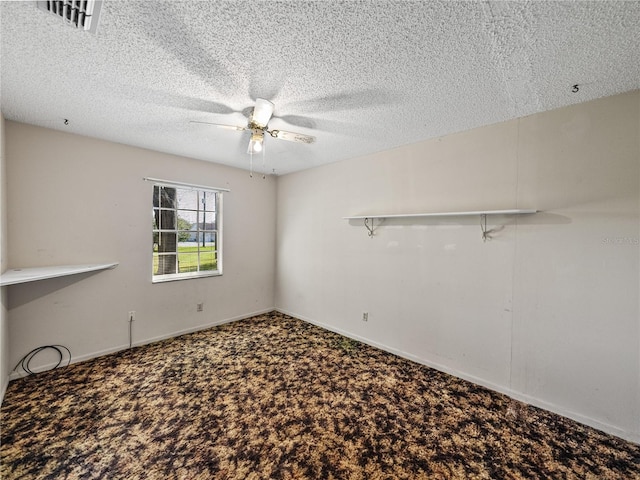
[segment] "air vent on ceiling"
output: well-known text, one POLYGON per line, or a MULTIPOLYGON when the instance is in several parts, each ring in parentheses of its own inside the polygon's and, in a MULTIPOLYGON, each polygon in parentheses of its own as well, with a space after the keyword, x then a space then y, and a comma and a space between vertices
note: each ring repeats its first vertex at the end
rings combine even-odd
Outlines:
POLYGON ((98 0, 61 0, 57 1, 37 1, 38 8, 49 12, 57 16, 70 26, 95 33, 97 26, 102 1, 98 0))

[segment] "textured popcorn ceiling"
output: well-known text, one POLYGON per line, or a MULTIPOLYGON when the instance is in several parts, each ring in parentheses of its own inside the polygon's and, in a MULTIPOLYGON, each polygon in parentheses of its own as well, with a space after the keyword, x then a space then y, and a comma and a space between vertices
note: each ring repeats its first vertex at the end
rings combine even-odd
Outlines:
MULTIPOLYGON (((276 104, 270 127, 317 136, 316 144, 308 145, 267 138, 265 159, 268 172, 286 173, 534 113, 640 88, 640 1, 559 2, 367 1, 104 1, 96 35, 73 29, 31 2, 1 2, 1 109, 7 119, 249 169, 248 133, 192 124, 191 120, 246 126, 246 115, 256 97, 266 98, 276 104), (574 84, 580 84, 578 93, 571 92, 574 84)), ((254 159, 257 168, 262 168, 262 159, 254 159)))

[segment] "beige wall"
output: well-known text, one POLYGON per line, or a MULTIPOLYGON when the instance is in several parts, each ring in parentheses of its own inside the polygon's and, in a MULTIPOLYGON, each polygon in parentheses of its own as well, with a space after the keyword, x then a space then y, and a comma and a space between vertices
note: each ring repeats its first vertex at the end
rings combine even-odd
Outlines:
POLYGON ((640 441, 639 266, 640 184, 640 95, 638 91, 428 141, 278 178, 277 278, 276 303, 278 309, 514 396, 632 440, 640 441), (341 217, 366 214, 437 212, 536 207, 544 212, 532 216, 498 218, 488 226, 503 228, 483 244, 478 218, 386 220, 369 239, 361 221, 347 221, 341 217), (362 322, 362 312, 368 312, 368 322, 362 322))
MULTIPOLYGON (((0 273, 5 271, 8 265, 7 252, 7 226, 6 171, 5 148, 5 122, 4 117, 0 112, 0 273)), ((8 330, 7 293, 7 287, 0 287, 0 402, 1 404, 8 383, 10 366, 9 365, 9 334, 8 330)))
MULTIPOLYGON (((128 347, 128 311, 136 311, 133 333, 134 343, 141 343, 272 309, 274 305, 275 245, 275 179, 250 178, 246 171, 7 121, 6 125, 7 151, 9 252, 10 268, 93 263, 117 261, 120 265, 113 270, 17 285, 9 286, 10 360, 14 363, 33 348, 43 345, 60 344, 69 347, 77 360, 128 347), (224 272, 223 276, 151 284, 151 220, 152 184, 143 180, 144 176, 228 188, 230 192, 224 194, 224 272), (204 313, 196 312, 196 303, 204 302, 204 313)), ((34 367, 52 362, 56 356, 48 357, 44 352, 34 360, 34 367)))
MULTIPOLYGON (((1 289, 9 293, 10 357, 6 360, 7 320, 3 313, 3 375, 24 353, 37 346, 56 342, 69 346, 77 360, 126 347, 128 340, 127 311, 137 310, 133 341, 139 343, 270 309, 275 304, 279 309, 630 439, 640 442, 640 92, 634 92, 416 144, 265 181, 240 170, 15 123, 6 122, 8 202, 2 201, 3 216, 8 212, 10 267, 120 261, 116 270, 1 289), (150 281, 150 185, 141 179, 147 176, 232 188, 225 198, 225 274, 221 277, 152 285, 150 281), (370 240, 361 222, 342 220, 343 215, 516 208, 543 209, 537 216, 498 219, 489 227, 504 227, 483 244, 477 218, 387 220, 370 240), (205 302, 205 313, 196 313, 197 302, 205 302), (370 321, 360 320, 366 310, 370 321)), ((3 269, 6 265, 7 229, 1 230, 3 269)))

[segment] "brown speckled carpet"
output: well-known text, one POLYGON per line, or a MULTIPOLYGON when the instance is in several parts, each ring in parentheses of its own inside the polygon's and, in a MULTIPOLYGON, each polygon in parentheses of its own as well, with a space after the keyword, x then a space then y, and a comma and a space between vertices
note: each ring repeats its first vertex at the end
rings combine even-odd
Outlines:
POLYGON ((640 479, 640 447, 429 368, 410 362, 276 312, 88 361, 11 382, 2 407, 1 479, 476 479, 640 479))

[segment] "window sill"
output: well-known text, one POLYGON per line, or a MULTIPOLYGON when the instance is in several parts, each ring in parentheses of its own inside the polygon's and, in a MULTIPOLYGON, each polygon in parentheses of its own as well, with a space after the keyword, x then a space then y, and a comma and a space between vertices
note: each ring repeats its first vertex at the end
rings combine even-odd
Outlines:
POLYGON ((162 283, 174 281, 194 279, 199 278, 203 278, 217 276, 221 276, 222 273, 219 269, 214 271, 200 272, 187 273, 175 274, 171 274, 156 276, 152 276, 152 283, 162 283))

